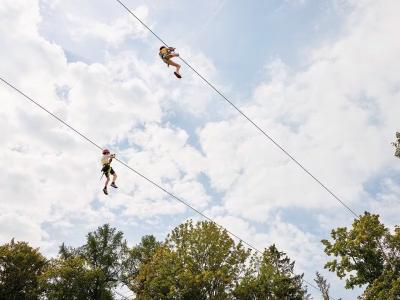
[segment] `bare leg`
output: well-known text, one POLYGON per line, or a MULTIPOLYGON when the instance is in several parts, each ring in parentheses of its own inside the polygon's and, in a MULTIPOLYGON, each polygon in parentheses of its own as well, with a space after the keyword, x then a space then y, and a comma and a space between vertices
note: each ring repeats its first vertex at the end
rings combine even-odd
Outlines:
POLYGON ((110 179, 109 175, 107 175, 106 178, 105 186, 104 186, 106 189, 109 183, 110 179))
POLYGON ((181 67, 180 65, 171 60, 170 61, 169 59, 168 64, 173 66, 176 67, 176 71, 179 75, 180 74, 179 71, 181 67))
POLYGON ((176 67, 176 73, 180 74, 179 71, 181 67, 182 66, 177 63, 171 60, 171 58, 175 57, 179 57, 179 54, 175 53, 169 55, 166 62, 168 65, 172 65, 172 66, 176 67))
POLYGON ((117 174, 115 173, 113 175, 113 179, 112 181, 114 184, 117 178, 117 174))

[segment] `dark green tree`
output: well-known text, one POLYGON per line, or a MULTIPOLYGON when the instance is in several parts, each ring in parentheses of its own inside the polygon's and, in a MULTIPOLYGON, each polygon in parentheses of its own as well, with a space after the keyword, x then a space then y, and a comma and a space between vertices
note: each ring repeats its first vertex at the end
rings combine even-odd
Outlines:
MULTIPOLYGON (((95 283, 97 279, 102 277, 103 275, 100 269, 90 269, 86 262, 82 257, 76 256, 77 257, 60 258, 51 260, 45 271, 40 277, 40 284, 47 300, 82 300, 91 299, 95 287, 95 283)), ((110 298, 109 292, 105 298, 110 298)))
POLYGON ((52 263, 53 269, 50 269, 46 272, 47 278, 43 279, 48 289, 48 293, 56 295, 62 299, 80 299, 86 294, 80 289, 74 289, 67 286, 85 286, 89 295, 88 299, 99 300, 105 300, 112 299, 112 289, 116 287, 121 281, 123 277, 123 269, 124 263, 127 259, 128 249, 126 242, 123 238, 123 233, 105 224, 87 235, 86 244, 78 248, 74 248, 68 247, 63 244, 60 248, 60 257, 52 263), (58 283, 53 280, 57 278, 62 279, 64 284, 58 283), (76 267, 75 271, 73 266, 76 267))
POLYGON ((47 260, 41 255, 38 249, 34 249, 24 242, 19 242, 15 243, 12 239, 10 243, 0 246, 0 299, 9 300, 7 299, 30 300, 39 299, 40 291, 38 280, 44 269, 47 260))
POLYGON ((126 242, 123 238, 123 234, 122 232, 110 227, 108 223, 87 235, 87 241, 85 245, 81 247, 79 252, 93 270, 101 270, 101 276, 96 277, 93 293, 93 299, 101 299, 107 296, 102 296, 110 293, 111 289, 117 286, 122 274, 122 263, 126 260, 127 250, 126 242))
POLYGON ((309 298, 306 287, 304 286, 302 281, 303 275, 294 275, 294 262, 291 262, 285 253, 279 251, 274 244, 264 251, 261 257, 259 255, 255 254, 252 258, 249 268, 236 288, 234 294, 236 298, 244 300, 257 299, 276 300, 280 299, 301 300, 309 298))
POLYGON ((331 235, 333 242, 326 240, 321 241, 325 247, 325 252, 330 256, 336 257, 327 263, 325 267, 336 274, 340 278, 346 278, 346 288, 351 288, 366 285, 365 293, 359 298, 368 300, 383 299, 391 299, 396 300, 400 298, 400 228, 396 227, 393 234, 379 220, 379 216, 366 213, 354 221, 351 230, 343 226, 332 231, 331 235))

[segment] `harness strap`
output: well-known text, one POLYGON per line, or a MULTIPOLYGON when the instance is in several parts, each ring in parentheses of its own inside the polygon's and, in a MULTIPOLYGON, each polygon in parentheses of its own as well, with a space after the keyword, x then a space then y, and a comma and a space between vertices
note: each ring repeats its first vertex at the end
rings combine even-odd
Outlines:
POLYGON ((110 164, 111 163, 106 163, 108 164, 104 164, 101 170, 101 172, 103 172, 105 174, 108 172, 110 167, 111 167, 110 164))

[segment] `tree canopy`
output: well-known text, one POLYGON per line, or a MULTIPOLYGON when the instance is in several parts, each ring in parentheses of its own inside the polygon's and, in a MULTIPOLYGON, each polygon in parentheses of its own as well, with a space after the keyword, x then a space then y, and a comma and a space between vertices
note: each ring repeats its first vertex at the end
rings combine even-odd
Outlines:
POLYGON ((60 248, 59 257, 51 261, 46 271, 41 278, 41 282, 47 299, 85 299, 106 300, 113 299, 113 289, 121 282, 123 275, 123 266, 127 258, 128 248, 124 239, 123 241, 123 233, 105 224, 87 235, 86 243, 80 247, 76 248, 67 247, 63 244, 60 248))
MULTIPOLYGON (((252 255, 250 249, 245 249, 240 242, 236 244, 226 231, 212 222, 204 221, 195 223, 188 221, 174 229, 168 236, 164 243, 152 248, 152 254, 138 264, 138 271, 132 279, 131 288, 137 295, 137 299, 276 299, 307 299, 308 295, 302 281, 302 275, 295 275, 293 271, 294 265, 286 255, 273 246, 265 250, 262 256, 256 253, 252 255)), ((145 249, 142 245, 139 249, 145 249)))
POLYGON ((307 289, 303 285, 302 279, 304 275, 294 275, 294 263, 287 257, 285 253, 279 251, 274 244, 263 252, 262 256, 254 255, 252 258, 250 266, 246 271, 245 275, 237 287, 234 293, 237 299, 241 299, 245 300, 249 299, 265 299, 269 300, 278 299, 291 299, 295 300, 308 299, 307 289))
POLYGON ((354 221, 351 229, 342 227, 332 230, 331 236, 334 241, 322 240, 327 255, 336 257, 327 263, 325 267, 336 274, 340 278, 345 278, 346 282, 346 288, 351 288, 365 285, 366 289, 360 299, 370 300, 381 299, 391 299, 395 300, 400 298, 400 229, 397 225, 392 232, 379 221, 379 216, 367 213, 354 221))
MULTIPOLYGON (((295 262, 273 244, 259 253, 246 248, 243 244, 232 239, 226 230, 212 222, 206 221, 195 222, 188 220, 171 231, 163 241, 159 241, 152 235, 143 236, 138 244, 128 247, 122 232, 106 224, 87 234, 85 244, 75 248, 62 243, 58 256, 47 260, 41 253, 24 242, 11 242, 0 246, 0 299, 42 300, 111 300, 116 298, 115 289, 122 284, 131 290, 134 299, 143 300, 157 299, 192 300, 206 300, 210 299, 223 300, 255 300, 259 299, 276 300, 301 300, 311 299, 303 280, 303 274, 295 274, 295 262)), ((340 227, 331 231, 331 240, 322 240, 326 254, 332 257, 325 267, 345 281, 345 286, 350 289, 362 285, 365 289, 359 300, 400 300, 400 227, 395 227, 391 230, 381 223, 378 216, 366 213, 352 223, 352 228, 340 227)), ((330 300, 329 284, 318 272, 316 281, 324 300, 330 300)))
POLYGON ((15 243, 13 239, 11 242, 0 246, 0 299, 10 299, 29 300, 38 299, 40 293, 39 278, 43 271, 46 264, 46 260, 40 253, 38 249, 34 249, 24 242, 19 242, 15 243))

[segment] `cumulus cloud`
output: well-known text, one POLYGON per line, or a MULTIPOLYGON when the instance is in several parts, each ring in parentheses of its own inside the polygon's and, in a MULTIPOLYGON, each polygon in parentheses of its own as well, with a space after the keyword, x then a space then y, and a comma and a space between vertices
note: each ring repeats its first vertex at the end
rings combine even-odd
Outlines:
MULTIPOLYGON (((114 55, 108 53, 103 63, 68 62, 62 47, 45 39, 38 30, 41 20, 39 1, 21 1, 3 1, 0 5, 1 18, 0 25, 1 39, 0 46, 8 52, 0 61, 1 76, 6 79, 100 145, 119 150, 122 158, 156 182, 177 193, 192 205, 200 209, 208 205, 211 200, 197 179, 202 170, 202 155, 187 142, 189 136, 183 129, 163 123, 163 118, 168 112, 169 103, 176 101, 167 90, 171 78, 159 73, 163 64, 145 62, 138 59, 134 52, 126 51, 114 55), (159 87, 155 89, 155 82, 160 82, 159 87)), ((83 234, 103 222, 116 222, 121 215, 127 218, 148 218, 160 215, 184 214, 186 208, 129 171, 116 164, 120 185, 119 193, 111 193, 109 198, 105 198, 101 191, 99 158, 100 152, 4 84, 0 91, 1 98, 5 100, 0 113, 0 124, 5 132, 1 144, 4 159, 0 164, 5 171, 0 174, 1 181, 9 182, 0 189, 0 210, 10 215, 18 215, 23 220, 30 220, 28 234, 18 229, 23 221, 0 227, 1 240, 7 240, 14 231, 17 239, 25 239, 37 245, 50 239, 43 227, 50 225, 54 228, 70 230, 73 223, 84 224, 75 229, 83 234)), ((193 88, 199 90, 199 81, 185 84, 187 90, 193 88)), ((178 88, 174 88, 176 94, 185 94, 178 88)), ((148 14, 145 9, 140 8, 138 13, 148 14)), ((112 24, 123 22, 118 17, 112 24)), ((107 42, 107 36, 97 36, 107 42)), ((59 3, 53 2, 51 7, 55 8, 59 3)), ((75 24, 74 28, 79 31, 80 25, 75 24)), ((207 94, 202 94, 207 103, 207 94)), ((129 34, 122 29, 125 37, 129 34)))
MULTIPOLYGON (((119 45, 129 38, 145 38, 149 32, 146 29, 129 15, 120 18, 110 23, 106 23, 91 19, 88 20, 87 18, 73 14, 66 15, 70 26, 70 33, 73 39, 80 41, 90 38, 98 39, 107 43, 114 47, 119 45)), ((145 22, 147 22, 148 10, 147 6, 140 6, 133 10, 133 11, 137 16, 145 22)))
MULTIPOLYGON (((329 187, 358 213, 368 210, 382 214, 382 220, 390 225, 397 223, 399 190, 397 180, 399 172, 390 143, 398 126, 400 82, 397 72, 400 66, 397 56, 400 50, 400 41, 397 37, 397 29, 400 25, 397 13, 400 4, 396 1, 350 1, 342 5, 348 12, 343 31, 335 40, 324 43, 304 57, 306 67, 301 71, 292 69, 278 58, 268 63, 265 68, 265 79, 258 84, 242 109, 319 179, 329 187)), ((206 158, 206 172, 214 189, 223 195, 223 201, 208 211, 220 217, 222 222, 230 216, 231 221, 223 223, 261 247, 273 243, 295 260, 299 271, 306 273, 306 278, 311 281, 313 272, 323 269, 325 260, 320 239, 329 237, 329 231, 334 227, 351 225, 353 217, 334 199, 278 149, 268 141, 240 116, 228 118, 219 122, 209 122, 199 132, 200 142, 206 158), (286 210, 306 226, 313 226, 315 230, 304 231, 284 217, 279 217, 281 211, 286 210), (311 212, 316 215, 316 224, 301 214, 311 212)), ((343 284, 331 275, 325 274, 335 287, 335 294, 344 298, 340 293, 343 284)), ((356 297, 358 290, 344 295, 356 297)))
MULTIPOLYGON (((400 41, 396 38, 399 21, 395 13, 399 5, 396 1, 380 2, 364 1, 350 15, 343 35, 332 44, 322 46, 310 54, 308 67, 304 71, 296 72, 280 61, 274 61, 266 67, 268 80, 259 84, 243 110, 322 181, 329 186, 350 205, 363 209, 364 186, 374 175, 392 166, 392 150, 389 143, 398 124, 397 112, 400 108, 399 100, 399 80, 395 70, 400 67, 397 55, 400 49, 400 41)), ((221 122, 207 124, 200 133, 201 143, 209 162, 207 171, 215 188, 226 193, 224 200, 227 210, 250 219, 265 220, 270 210, 282 207, 305 207, 328 211, 338 205, 332 198, 276 148, 272 146, 241 118, 237 117, 221 122), (252 205, 249 209, 249 200, 252 205)))
POLYGON ((0 236, 0 243, 5 243, 10 242, 11 238, 15 238, 15 241, 30 241, 37 245, 44 247, 47 247, 46 243, 43 243, 43 239, 48 236, 45 231, 40 228, 40 225, 28 218, 22 216, 18 214, 10 213, 0 213, 0 225, 2 229, 0 236))

